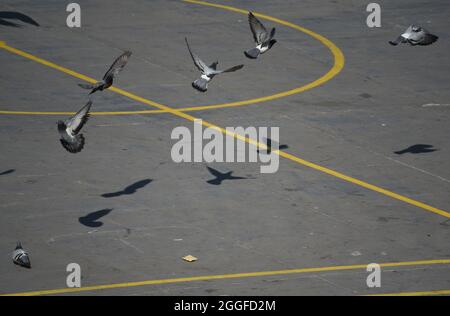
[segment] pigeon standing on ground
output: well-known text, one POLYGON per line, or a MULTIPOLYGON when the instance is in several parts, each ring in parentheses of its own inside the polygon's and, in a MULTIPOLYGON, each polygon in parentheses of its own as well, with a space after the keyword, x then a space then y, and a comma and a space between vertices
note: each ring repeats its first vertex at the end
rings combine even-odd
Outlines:
POLYGON ((401 43, 408 43, 413 46, 418 45, 424 46, 429 45, 437 41, 438 36, 434 35, 430 33, 425 29, 419 26, 412 25, 407 28, 407 30, 394 41, 389 41, 390 44, 395 46, 401 43))
POLYGON ((91 90, 92 91, 88 94, 92 94, 99 90, 102 91, 108 88, 113 84, 113 80, 116 75, 124 68, 128 60, 132 53, 133 52, 127 51, 117 58, 106 73, 101 81, 94 84, 79 84, 80 87, 91 90))
POLYGON ((16 247, 12 254, 13 262, 16 264, 26 268, 31 268, 31 265, 28 253, 23 249, 21 244, 22 243, 18 242, 16 247))
POLYGON ((208 66, 195 54, 191 50, 187 38, 185 38, 186 43, 190 54, 193 60, 196 67, 200 70, 202 74, 200 79, 195 80, 192 84, 194 88, 202 92, 206 92, 208 88, 208 83, 217 75, 222 73, 233 72, 242 68, 245 65, 239 65, 229 68, 225 70, 217 70, 218 61, 215 62, 208 66))
POLYGON ((80 152, 83 148, 85 143, 85 139, 83 134, 78 134, 84 125, 87 121, 89 117, 89 113, 92 103, 90 100, 85 106, 72 117, 64 121, 58 121, 58 131, 61 136, 60 141, 63 147, 68 151, 72 153, 76 153, 80 152))
POLYGON ((259 55, 264 53, 272 47, 277 41, 273 38, 275 34, 275 28, 272 28, 271 32, 269 33, 261 22, 254 16, 252 12, 249 12, 248 17, 250 28, 252 32, 254 40, 257 46, 255 48, 245 51, 244 54, 249 58, 254 59, 258 58, 259 55))

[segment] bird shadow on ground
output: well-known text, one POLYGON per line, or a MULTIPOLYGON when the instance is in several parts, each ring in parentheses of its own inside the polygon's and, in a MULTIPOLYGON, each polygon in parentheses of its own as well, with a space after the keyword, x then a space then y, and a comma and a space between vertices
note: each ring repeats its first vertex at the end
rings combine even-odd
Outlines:
POLYGON ((413 145, 405 149, 398 151, 393 152, 398 155, 401 155, 406 153, 417 154, 424 153, 428 153, 433 152, 439 150, 432 147, 434 147, 433 145, 423 144, 415 144, 417 145, 413 145))
POLYGON ((230 172, 223 173, 217 170, 210 167, 207 167, 208 171, 216 178, 207 181, 207 183, 211 184, 212 185, 221 185, 223 180, 234 180, 247 179, 249 178, 243 177, 238 177, 232 176, 233 171, 228 171, 230 172))
POLYGON ((145 179, 134 183, 128 186, 123 190, 115 192, 102 194, 101 196, 105 198, 109 198, 116 197, 124 195, 130 195, 135 193, 140 189, 144 187, 153 181, 153 179, 145 179))
POLYGON ((8 20, 16 20, 39 27, 39 23, 30 17, 24 14, 18 12, 8 11, 0 11, 0 25, 14 27, 21 27, 21 25, 13 22, 7 21, 8 20))
POLYGON ((99 227, 103 225, 103 222, 97 220, 109 214, 113 209, 103 209, 101 210, 90 213, 83 217, 80 217, 79 220, 80 223, 88 227, 99 227))
POLYGON ((0 176, 9 174, 15 172, 15 169, 11 169, 7 170, 3 172, 0 173, 0 176))
POLYGON ((264 138, 266 146, 268 147, 266 153, 266 150, 257 150, 257 153, 270 154, 273 149, 277 150, 277 149, 281 151, 289 148, 289 146, 285 144, 280 145, 279 143, 269 138, 264 138), (278 148, 275 147, 279 146, 278 147, 278 148))

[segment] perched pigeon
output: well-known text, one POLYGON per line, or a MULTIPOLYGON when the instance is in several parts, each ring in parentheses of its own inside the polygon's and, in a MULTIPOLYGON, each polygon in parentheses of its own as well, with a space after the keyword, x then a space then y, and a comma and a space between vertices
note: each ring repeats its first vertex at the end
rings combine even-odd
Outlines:
POLYGON ((68 151, 72 153, 76 153, 80 152, 83 148, 85 143, 85 139, 83 134, 78 134, 84 125, 87 121, 89 117, 89 113, 92 103, 90 100, 81 110, 72 117, 64 121, 58 121, 58 130, 61 136, 60 141, 63 147, 68 151))
POLYGON ((222 73, 233 72, 242 68, 245 65, 238 65, 225 70, 217 70, 218 61, 215 62, 208 66, 195 54, 191 50, 187 38, 185 38, 186 43, 190 54, 193 60, 196 67, 200 70, 202 74, 200 79, 195 80, 192 84, 194 88, 202 92, 206 92, 208 88, 208 83, 217 75, 222 73))
POLYGON ((413 46, 418 45, 423 45, 421 46, 429 45, 437 41, 438 36, 434 35, 430 33, 425 29, 419 26, 412 25, 407 28, 407 30, 394 41, 389 41, 390 44, 395 46, 401 43, 408 43, 413 46))
POLYGON ((244 52, 245 55, 249 58, 254 59, 258 58, 259 55, 264 53, 272 47, 277 41, 273 38, 275 34, 275 28, 273 28, 269 34, 263 24, 254 16, 252 12, 249 12, 248 17, 250 28, 252 32, 254 40, 257 45, 256 48, 251 49, 244 52))
POLYGON ((13 262, 16 264, 26 268, 31 268, 31 265, 28 253, 25 251, 23 249, 20 242, 18 242, 16 247, 12 254, 13 262))
POLYGON ((104 76, 102 81, 98 82, 94 84, 79 84, 79 86, 85 89, 89 89, 92 91, 88 94, 92 94, 98 90, 102 91, 108 88, 113 84, 113 80, 116 75, 124 68, 128 60, 132 53, 133 52, 127 51, 116 59, 104 76))

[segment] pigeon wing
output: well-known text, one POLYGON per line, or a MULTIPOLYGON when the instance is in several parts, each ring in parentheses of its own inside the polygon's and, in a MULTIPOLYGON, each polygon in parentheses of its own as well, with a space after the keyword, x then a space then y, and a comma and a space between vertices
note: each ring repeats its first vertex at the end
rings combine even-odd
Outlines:
POLYGON ((190 54, 195 65, 202 73, 206 73, 207 72, 209 68, 197 55, 193 53, 188 42, 187 38, 185 38, 185 41, 190 54))
POLYGON ((89 113, 92 102, 90 101, 80 110, 71 118, 66 122, 67 127, 72 130, 74 134, 78 134, 79 132, 88 120, 90 114, 89 113))
POLYGON ((250 28, 253 34, 254 40, 258 45, 263 43, 266 40, 268 33, 266 29, 262 23, 254 16, 252 12, 249 12, 248 17, 250 28))
POLYGON ((128 60, 132 53, 130 51, 126 51, 126 52, 119 56, 114 62, 109 69, 105 74, 103 78, 104 80, 109 77, 113 77, 119 73, 125 66, 126 65, 128 60))
POLYGON ((218 74, 222 73, 233 72, 243 68, 245 66, 241 64, 241 65, 234 66, 230 68, 223 70, 215 71, 214 74, 218 74))
POLYGON ((214 70, 216 70, 217 69, 218 61, 214 62, 208 67, 214 70))
POLYGON ((438 36, 428 33, 426 33, 422 41, 421 40, 420 45, 429 45, 437 41, 438 40, 438 36))

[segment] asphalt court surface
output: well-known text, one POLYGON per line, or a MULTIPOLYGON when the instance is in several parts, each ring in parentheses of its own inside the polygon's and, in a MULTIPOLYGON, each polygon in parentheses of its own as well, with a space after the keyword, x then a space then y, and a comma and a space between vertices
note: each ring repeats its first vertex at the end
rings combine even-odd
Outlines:
MULTIPOLYGON (((94 288, 84 294, 289 294, 363 294, 449 290, 448 263, 399 266, 384 276, 382 289, 367 289, 364 269, 306 272, 226 278, 229 274, 368 264, 372 262, 412 262, 450 258, 447 246, 450 223, 447 216, 448 194, 448 109, 446 35, 435 45, 426 48, 392 47, 385 44, 413 19, 436 31, 448 27, 449 4, 436 0, 423 11, 424 2, 379 3, 383 6, 383 28, 372 31, 365 26, 365 6, 350 1, 297 3, 293 1, 248 3, 234 0, 225 5, 247 9, 306 28, 328 40, 345 55, 345 67, 337 76, 313 89, 283 98, 241 106, 188 113, 219 126, 280 126, 281 142, 289 147, 282 155, 278 174, 261 175, 257 164, 212 164, 215 168, 248 178, 211 187, 205 164, 174 164, 170 157, 170 131, 178 125, 193 127, 180 110, 157 114, 92 117, 84 132, 88 142, 84 151, 75 156, 62 151, 55 132, 56 115, 2 115, 2 169, 16 171, 0 176, 4 263, 0 263, 2 293, 10 293, 64 288, 67 263, 78 262, 83 270, 83 286, 121 283, 121 287, 105 290, 94 288), (437 213, 340 179, 287 157, 293 156, 384 189, 437 209, 437 213), (28 272, 10 265, 9 251, 19 237, 31 252, 34 268, 28 272), (113 208, 97 230, 83 225, 77 219, 104 208, 113 208), (132 286, 131 282, 222 275, 224 279, 132 286), (151 182, 133 194, 104 198, 105 193, 115 192, 144 179, 151 182), (413 145, 427 144, 436 149, 397 154, 413 145), (200 259, 190 265, 179 258, 191 253, 200 259)), ((117 1, 107 6, 82 3, 83 28, 70 31, 65 25, 65 7, 46 0, 35 4, 6 2, 0 10, 23 12, 39 22, 40 26, 2 27, 2 39, 8 46, 92 78, 99 78, 113 58, 126 48, 133 51, 132 59, 115 83, 127 93, 107 92, 94 96, 94 110, 103 112, 149 110, 149 106, 126 93, 176 109, 237 102, 272 95, 314 82, 336 66, 336 55, 320 41, 303 32, 270 20, 263 23, 276 26, 279 45, 256 62, 244 59, 242 51, 252 44, 245 15, 225 9, 180 1, 130 1, 125 8, 117 1), (185 35, 197 53, 209 62, 217 58, 223 67, 244 61, 244 70, 214 79, 207 94, 196 93, 189 84, 197 75, 184 46, 185 35)), ((86 94, 75 85, 81 80, 4 49, 0 53, 2 67, 0 111, 76 111, 86 100, 86 94)))

